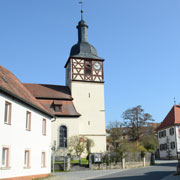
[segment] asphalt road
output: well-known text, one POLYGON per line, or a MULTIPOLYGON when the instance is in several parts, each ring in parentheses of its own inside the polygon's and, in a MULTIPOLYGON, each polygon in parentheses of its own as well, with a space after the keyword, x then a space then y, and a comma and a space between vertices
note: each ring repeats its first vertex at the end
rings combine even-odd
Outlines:
POLYGON ((173 173, 176 171, 176 162, 168 163, 165 162, 154 166, 142 168, 139 168, 131 169, 119 172, 104 176, 102 176, 97 178, 93 178, 90 180, 101 180, 99 179, 108 180, 160 180, 173 173))

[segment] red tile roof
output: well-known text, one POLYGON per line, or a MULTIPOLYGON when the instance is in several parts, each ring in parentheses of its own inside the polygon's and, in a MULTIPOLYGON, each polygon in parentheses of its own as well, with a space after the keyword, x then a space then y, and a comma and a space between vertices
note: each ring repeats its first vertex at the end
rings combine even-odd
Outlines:
POLYGON ((76 110, 72 101, 62 100, 55 101, 53 100, 42 99, 38 99, 39 102, 54 115, 56 116, 60 116, 75 117, 79 117, 80 115, 76 110), (54 105, 53 107, 54 103, 56 105, 61 105, 61 110, 60 112, 56 112, 54 109, 54 105))
POLYGON ((45 107, 40 104, 36 99, 24 86, 10 71, 5 68, 1 66, 0 67, 0 90, 18 99, 31 106, 48 115, 52 116, 52 115, 47 108, 46 110, 45 107))
POLYGON ((36 84, 24 83, 24 85, 36 98, 41 99, 45 98, 46 99, 67 99, 72 100, 70 88, 69 90, 69 87, 65 86, 54 85, 40 84, 36 84))
POLYGON ((157 129, 158 130, 159 130, 169 127, 169 126, 178 125, 180 124, 180 106, 178 105, 174 105, 163 121, 157 129))
POLYGON ((77 117, 81 115, 76 111, 76 110, 73 103, 73 99, 71 95, 71 91, 70 91, 69 87, 65 86, 54 85, 38 84, 27 84, 25 83, 24 85, 37 99, 40 103, 54 115, 59 116, 72 116, 77 117), (56 104, 60 104, 62 109, 62 111, 60 112, 56 112, 55 113, 53 105, 56 104))

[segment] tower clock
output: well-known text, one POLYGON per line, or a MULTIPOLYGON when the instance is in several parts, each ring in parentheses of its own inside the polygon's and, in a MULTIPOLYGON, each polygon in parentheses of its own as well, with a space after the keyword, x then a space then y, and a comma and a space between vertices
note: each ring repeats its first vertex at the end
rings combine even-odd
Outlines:
POLYGON ((76 109, 81 115, 77 121, 79 129, 78 128, 79 133, 78 135, 87 137, 93 140, 95 144, 94 148, 92 148, 92 152, 102 152, 106 151, 106 142, 105 121, 104 98, 104 78, 103 67, 104 59, 99 57, 95 48, 88 41, 87 31, 88 27, 82 17, 77 26, 78 32, 78 42, 71 49, 69 58, 65 66, 66 70, 66 85, 70 87, 72 96, 74 100, 73 101, 76 109))

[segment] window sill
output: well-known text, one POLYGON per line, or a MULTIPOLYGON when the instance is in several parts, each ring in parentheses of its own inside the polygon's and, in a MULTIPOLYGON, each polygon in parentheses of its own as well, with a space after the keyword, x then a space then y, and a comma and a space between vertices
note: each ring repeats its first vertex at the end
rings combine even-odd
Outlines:
POLYGON ((41 168, 46 168, 46 166, 41 166, 41 168))
POLYGON ((0 167, 0 170, 10 170, 12 168, 10 167, 0 167))
POLYGON ((3 124, 10 125, 12 124, 7 122, 8 123, 3 122, 5 123, 3 124))
POLYGON ((30 169, 32 167, 24 167, 24 169, 30 169))
POLYGON ((30 129, 26 129, 26 131, 32 131, 30 129))

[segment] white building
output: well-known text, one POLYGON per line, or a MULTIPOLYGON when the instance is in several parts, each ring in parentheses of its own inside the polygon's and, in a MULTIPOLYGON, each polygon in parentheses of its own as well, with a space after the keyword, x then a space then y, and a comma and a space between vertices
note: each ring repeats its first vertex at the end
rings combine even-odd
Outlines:
POLYGON ((178 105, 174 105, 161 124, 157 129, 158 133, 159 148, 159 152, 160 158, 165 159, 170 159, 168 158, 175 159, 177 158, 177 152, 180 152, 180 106, 178 105))
POLYGON ((41 177, 46 176, 50 173, 51 157, 51 148, 55 143, 58 154, 63 150, 68 151, 68 139, 72 136, 78 135, 92 139, 95 145, 91 150, 91 152, 106 152, 105 112, 104 105, 104 83, 103 58, 98 57, 96 49, 88 43, 87 34, 87 29, 88 27, 82 17, 77 27, 78 31, 78 43, 74 45, 71 49, 70 55, 65 65, 66 71, 66 86, 41 84, 23 84, 9 71, 1 66, 0 67, 0 153, 0 178, 6 179, 10 180, 13 176, 18 180, 22 177, 41 177))
POLYGON ((0 67, 0 179, 6 179, 10 180, 15 177, 18 180, 22 178, 31 177, 44 177, 51 173, 51 167, 50 155, 51 155, 51 113, 42 106, 21 83, 11 72, 1 66, 0 67))
POLYGON ((105 116, 104 99, 104 74, 103 65, 104 59, 99 57, 95 48, 88 42, 87 29, 88 27, 82 17, 77 26, 78 32, 78 42, 71 48, 70 55, 65 65, 66 71, 66 86, 53 85, 35 84, 24 84, 27 89, 34 95, 34 97, 56 117, 52 124, 52 145, 55 144, 57 149, 64 151, 64 147, 68 149, 68 139, 72 136, 76 135, 90 138, 94 141, 95 145, 92 149, 92 152, 105 152, 106 150, 105 116))

